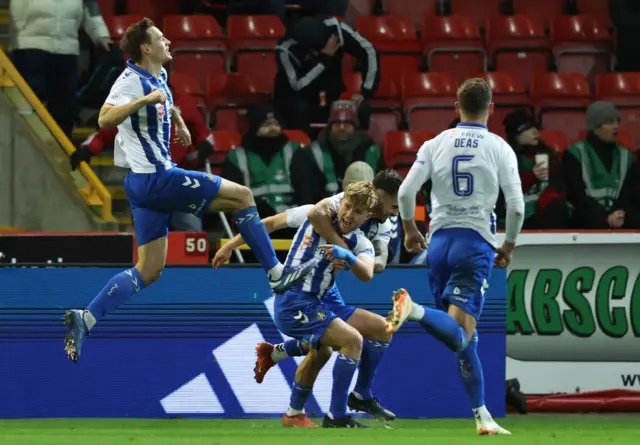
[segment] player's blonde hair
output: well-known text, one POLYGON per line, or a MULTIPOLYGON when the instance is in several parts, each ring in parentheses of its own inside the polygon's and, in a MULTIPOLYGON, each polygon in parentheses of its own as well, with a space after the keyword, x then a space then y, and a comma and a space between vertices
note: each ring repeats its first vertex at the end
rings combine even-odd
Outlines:
POLYGON ((344 197, 350 201, 356 208, 372 211, 376 206, 378 202, 378 197, 372 181, 356 181, 351 183, 345 188, 344 197))

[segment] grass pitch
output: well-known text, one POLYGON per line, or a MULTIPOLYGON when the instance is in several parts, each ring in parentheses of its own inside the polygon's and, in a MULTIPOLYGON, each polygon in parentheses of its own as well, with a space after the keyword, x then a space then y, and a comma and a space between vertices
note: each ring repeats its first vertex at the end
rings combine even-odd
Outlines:
POLYGON ((565 445, 640 444, 640 415, 618 416, 534 416, 512 416, 500 420, 501 425, 512 431, 513 436, 478 437, 475 433, 475 425, 472 419, 460 420, 399 420, 393 424, 393 429, 385 429, 381 423, 367 419, 363 420, 372 428, 359 430, 315 429, 286 429, 281 427, 279 419, 267 420, 186 420, 103 419, 0 420, 0 445, 73 445, 77 444, 100 445, 299 445, 337 445, 336 441, 346 439, 345 445, 397 444, 402 445, 467 445, 472 441, 490 441, 509 442, 519 445, 546 445, 555 443, 565 445))

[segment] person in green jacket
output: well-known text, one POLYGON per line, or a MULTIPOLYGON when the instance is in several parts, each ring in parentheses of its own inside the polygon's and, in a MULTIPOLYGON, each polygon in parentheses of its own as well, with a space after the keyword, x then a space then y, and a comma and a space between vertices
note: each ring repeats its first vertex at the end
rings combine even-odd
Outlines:
POLYGON ((613 103, 599 101, 591 104, 586 113, 587 126, 589 131, 586 138, 569 147, 565 152, 563 161, 565 174, 567 198, 574 208, 575 226, 581 229, 622 229, 640 228, 640 208, 638 200, 638 182, 640 178, 640 172, 632 152, 628 149, 617 144, 620 117, 613 103))
POLYGON ((222 169, 222 177, 243 185, 251 189, 260 215, 265 216, 271 216, 303 203, 296 203, 291 178, 291 163, 294 155, 300 147, 298 143, 292 142, 282 133, 279 119, 270 105, 266 104, 260 104, 251 108, 248 113, 249 123, 249 131, 243 136, 242 145, 233 150, 228 154, 222 169))
POLYGON ((333 103, 328 124, 320 133, 317 140, 309 146, 295 153, 292 162, 292 181, 299 204, 311 204, 338 193, 342 188, 342 183, 347 169, 353 162, 362 161, 368 164, 374 172, 379 172, 385 168, 381 150, 365 132, 360 130, 356 105, 351 101, 340 100, 333 103))

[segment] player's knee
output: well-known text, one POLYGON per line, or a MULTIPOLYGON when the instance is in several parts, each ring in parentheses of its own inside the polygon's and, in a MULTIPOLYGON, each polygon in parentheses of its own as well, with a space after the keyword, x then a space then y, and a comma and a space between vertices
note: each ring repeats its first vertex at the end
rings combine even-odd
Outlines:
POLYGON ((240 209, 255 205, 254 197, 251 191, 248 187, 244 186, 238 186, 237 191, 235 194, 237 200, 240 207, 240 209))
POLYGON ((144 264, 142 265, 138 265, 137 267, 141 275, 146 287, 158 280, 162 274, 164 267, 160 265, 148 265, 144 264))
POLYGON ((361 334, 356 330, 352 328, 352 331, 346 340, 346 344, 344 346, 344 352, 351 357, 360 357, 362 350, 363 338, 361 334))

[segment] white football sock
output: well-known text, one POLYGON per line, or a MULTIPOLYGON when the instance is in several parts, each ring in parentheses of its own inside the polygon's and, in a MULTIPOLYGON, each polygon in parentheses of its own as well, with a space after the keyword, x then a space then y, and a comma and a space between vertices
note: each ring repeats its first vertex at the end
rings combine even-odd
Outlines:
POLYGON ((473 409, 474 416, 477 421, 486 422, 492 422, 493 420, 492 416, 491 415, 487 409, 484 405, 483 406, 476 408, 473 409))
POLYGON ((284 347, 284 343, 280 343, 280 344, 275 345, 273 350, 271 354, 271 359, 276 363, 288 357, 288 355, 284 347))
POLYGON ((278 263, 278 264, 268 271, 267 273, 270 280, 276 280, 280 279, 283 273, 284 267, 283 263, 278 263))
POLYGON ((424 316, 425 310, 423 306, 418 304, 414 302, 412 302, 412 307, 410 312, 408 316, 408 320, 417 321, 421 320, 424 316))
POLYGON ((91 330, 94 325, 95 327, 96 321, 96 320, 89 310, 84 310, 82 315, 83 319, 84 322, 88 330, 91 330))
POLYGON ((291 417, 306 413, 305 412, 305 410, 296 410, 290 407, 289 407, 286 413, 287 417, 291 417))

